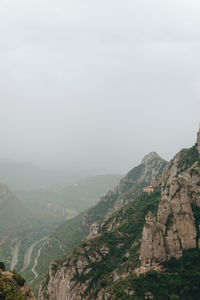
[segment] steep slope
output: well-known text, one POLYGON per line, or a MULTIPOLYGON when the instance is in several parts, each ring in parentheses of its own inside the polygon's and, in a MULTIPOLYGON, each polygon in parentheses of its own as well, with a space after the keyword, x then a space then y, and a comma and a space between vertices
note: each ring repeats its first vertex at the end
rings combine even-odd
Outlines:
MULTIPOLYGON (((3 300, 36 300, 32 292, 28 286, 26 285, 24 280, 20 275, 15 272, 8 272, 0 268, 0 299, 3 300)), ((1 265, 3 265, 2 262, 1 265)))
MULTIPOLYGON (((62 255, 79 243, 82 239, 88 235, 91 224, 98 220, 103 220, 106 215, 108 219, 111 213, 118 210, 133 199, 142 192, 143 187, 153 183, 155 184, 167 163, 154 152, 146 156, 145 157, 140 165, 134 168, 122 179, 117 187, 112 191, 108 192, 105 196, 101 198, 98 204, 84 213, 69 221, 59 228, 55 234, 47 241, 47 245, 42 250, 39 262, 39 268, 38 270, 41 275, 47 267, 47 264, 53 259, 62 255)), ((93 229, 95 232, 95 223, 93 229)))
POLYGON ((139 266, 139 259, 140 241, 145 215, 150 209, 156 212, 160 198, 160 192, 158 191, 150 195, 144 194, 135 199, 104 221, 96 222, 95 230, 92 225, 90 235, 84 241, 64 258, 60 260, 53 261, 50 266, 48 274, 42 283, 39 294, 39 299, 59 300, 68 299, 74 300, 85 299, 104 299, 106 293, 104 289, 121 277, 128 276, 129 272, 139 266))
POLYGON ((20 270, 23 264, 24 258, 26 251, 31 245, 31 244, 44 237, 51 233, 51 228, 49 224, 45 224, 45 220, 29 208, 17 198, 13 194, 7 187, 6 185, 2 184, 0 186, 0 226, 1 230, 0 235, 0 260, 5 262, 7 268, 12 270, 13 269, 20 270))
POLYGON ((200 291, 199 284, 200 276, 199 272, 200 244, 199 240, 200 212, 200 133, 199 131, 196 145, 189 149, 185 149, 178 153, 165 170, 160 180, 157 181, 157 191, 150 194, 143 194, 101 222, 97 222, 91 226, 91 234, 62 260, 53 261, 50 266, 48 274, 40 286, 39 299, 59 300, 64 299, 106 299, 155 299, 159 300, 176 299, 186 300, 184 299, 198 300, 200 291), (157 210, 157 221, 154 216, 157 210))
POLYGON ((26 206, 21 203, 8 189, 6 185, 2 184, 0 184, 0 223, 1 227, 0 238, 13 231, 18 227, 24 222, 24 215, 26 214, 27 210, 26 211, 26 206))
POLYGON ((151 212, 146 216, 146 223, 143 231, 141 251, 141 258, 142 266, 147 267, 152 266, 169 259, 172 257, 177 258, 181 257, 184 250, 186 250, 200 246, 199 226, 195 217, 200 207, 200 159, 197 144, 188 150, 183 150, 175 156, 175 157, 166 169, 163 175, 162 186, 162 199, 159 205, 157 216, 157 220, 151 212))
POLYGON ((28 218, 29 213, 25 205, 18 200, 9 190, 6 185, 0 183, 0 229, 1 227, 0 236, 0 259, 5 261, 7 267, 10 265, 12 253, 12 248, 18 241, 17 236, 17 232, 19 236, 23 231, 24 227, 27 226, 28 218))

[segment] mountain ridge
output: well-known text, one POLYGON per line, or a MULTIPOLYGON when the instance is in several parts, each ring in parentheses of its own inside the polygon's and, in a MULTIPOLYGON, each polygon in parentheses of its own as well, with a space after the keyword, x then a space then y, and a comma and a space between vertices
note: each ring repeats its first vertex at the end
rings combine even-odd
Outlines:
MULTIPOLYGON (((81 232, 81 238, 79 242, 85 237, 89 234, 89 230, 91 225, 96 221, 103 220, 104 217, 109 218, 110 214, 118 211, 122 207, 142 192, 143 187, 155 182, 162 172, 167 163, 167 162, 162 159, 155 153, 145 157, 145 161, 138 166, 134 168, 122 179, 118 185, 113 191, 109 191, 105 196, 101 197, 99 203, 94 207, 90 209, 84 214, 82 216, 82 220, 77 229, 81 232)), ((56 237, 59 237, 59 240, 63 242, 64 239, 66 239, 66 234, 65 236, 64 231, 62 236, 57 235, 56 237)), ((65 249, 65 252, 70 250, 74 247, 71 244, 71 248, 65 249)), ((44 253, 50 248, 43 248, 44 253)), ((72 223, 72 220, 68 221, 72 223)))

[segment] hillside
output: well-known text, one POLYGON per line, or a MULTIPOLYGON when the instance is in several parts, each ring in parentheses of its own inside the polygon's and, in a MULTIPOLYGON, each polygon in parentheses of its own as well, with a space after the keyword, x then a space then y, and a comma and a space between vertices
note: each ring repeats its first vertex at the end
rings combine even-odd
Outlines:
POLYGON ((60 223, 53 217, 50 223, 43 215, 37 213, 21 201, 8 189, 6 185, 0 183, 0 226, 1 230, 0 235, 0 260, 5 262, 7 268, 11 270, 15 268, 19 271, 24 263, 24 256, 27 250, 33 243, 50 234, 60 223))
POLYGON ((53 261, 50 266, 48 274, 40 286, 39 299, 60 300, 65 299, 105 299, 149 299, 164 300, 171 299, 190 300, 199 299, 199 283, 200 277, 199 273, 200 241, 199 229, 200 221, 200 133, 199 131, 197 142, 192 148, 180 151, 166 168, 157 183, 155 192, 142 194, 103 221, 97 222, 91 226, 90 235, 62 259, 53 261))
POLYGON ((66 185, 65 187, 57 187, 45 189, 25 190, 14 190, 15 195, 25 204, 33 211, 44 216, 49 218, 49 222, 51 222, 51 218, 56 218, 60 223, 64 221, 69 218, 71 218, 91 206, 96 204, 100 196, 105 193, 109 189, 113 188, 117 184, 121 177, 120 175, 99 175, 75 182, 75 183, 66 185))
POLYGON ((31 286, 35 292, 39 282, 47 271, 50 263, 53 259, 64 256, 63 255, 68 251, 72 249, 88 235, 91 224, 98 220, 102 220, 111 213, 118 210, 133 199, 142 192, 143 188, 151 183, 156 183, 158 178, 162 172, 167 163, 157 154, 153 152, 145 156, 140 165, 134 168, 122 179, 114 190, 108 192, 105 196, 101 197, 98 203, 93 207, 82 213, 76 217, 68 221, 58 228, 58 230, 47 240, 46 245, 42 248, 39 259, 37 270, 40 275, 37 281, 33 282, 31 286))
POLYGON ((16 192, 15 195, 4 184, 0 184, 0 226, 1 230, 0 237, 0 260, 5 262, 7 269, 15 269, 22 273, 23 277, 29 282, 37 276, 34 267, 35 261, 39 252, 48 236, 54 232, 59 225, 68 218, 71 218, 86 207, 95 204, 101 194, 105 192, 109 188, 113 188, 118 180, 122 177, 118 175, 101 175, 79 181, 75 184, 59 189, 36 190, 16 192))
POLYGON ((18 274, 15 272, 9 272, 5 271, 4 267, 4 263, 0 262, 0 299, 3 300, 36 300, 34 296, 29 287, 25 284, 25 280, 18 274))
POLYGON ((21 226, 25 220, 25 216, 28 212, 26 206, 13 195, 8 189, 6 185, 2 184, 0 184, 0 219, 1 227, 0 238, 12 232, 21 226))
POLYGON ((30 213, 26 206, 13 195, 9 190, 6 185, 0 184, 0 225, 1 229, 0 234, 0 260, 4 260, 8 268, 9 267, 12 259, 12 251, 18 244, 18 238, 27 227, 29 223, 28 217, 30 213))

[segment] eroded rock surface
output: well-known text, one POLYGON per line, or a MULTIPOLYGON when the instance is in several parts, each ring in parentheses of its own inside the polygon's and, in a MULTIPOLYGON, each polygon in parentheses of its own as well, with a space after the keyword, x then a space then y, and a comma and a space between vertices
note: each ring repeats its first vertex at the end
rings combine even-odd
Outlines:
POLYGON ((154 216, 150 212, 146 217, 146 222, 143 229, 140 258, 142 266, 149 267, 169 259, 172 257, 178 258, 182 255, 183 251, 192 248, 198 247, 199 243, 198 230, 196 226, 193 211, 196 207, 200 207, 200 163, 199 158, 200 134, 198 133, 197 145, 189 149, 185 149, 179 152, 166 168, 162 176, 162 199, 159 205, 157 216, 157 222, 154 216))

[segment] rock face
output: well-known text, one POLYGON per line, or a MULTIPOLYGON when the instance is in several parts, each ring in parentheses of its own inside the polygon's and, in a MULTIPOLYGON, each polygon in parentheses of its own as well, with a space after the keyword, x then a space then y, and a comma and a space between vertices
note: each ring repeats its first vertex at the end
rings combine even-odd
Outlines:
POLYGON ((151 184, 153 185, 157 185, 157 182, 159 178, 167 164, 167 162, 160 157, 156 152, 151 152, 144 157, 140 165, 137 167, 133 169, 121 180, 119 184, 116 188, 115 190, 119 195, 119 196, 115 203, 114 207, 112 211, 116 211, 120 209, 131 200, 127 197, 124 197, 123 192, 126 191, 128 186, 131 185, 136 184, 141 187, 138 190, 135 188, 132 193, 132 196, 135 197, 141 193, 143 188, 143 187, 148 186, 151 184))
MULTIPOLYGON (((81 299, 88 300, 94 299, 98 300, 115 299, 120 299, 113 296, 113 291, 109 289, 115 281, 127 278, 131 274, 133 274, 134 270, 140 263, 139 258, 140 242, 142 227, 147 209, 150 205, 153 211, 157 211, 158 204, 161 197, 160 192, 158 191, 152 194, 143 193, 121 209, 100 222, 95 222, 91 227, 90 235, 78 246, 73 250, 62 260, 58 260, 51 263, 48 274, 41 284, 39 292, 39 300, 50 300, 81 299)), ((133 290, 128 288, 126 294, 130 296, 134 294, 133 290)))
POLYGON ((200 145, 200 133, 198 133, 197 145, 188 150, 183 150, 178 153, 165 170, 162 176, 162 197, 157 214, 157 219, 149 212, 146 217, 146 222, 143 229, 140 257, 142 266, 147 267, 153 266, 171 258, 171 257, 178 258, 182 256, 183 250, 197 247, 200 245, 199 234, 199 228, 195 221, 194 214, 195 208, 200 207, 200 163, 198 150, 200 145))
POLYGON ((199 153, 200 151, 200 128, 197 134, 197 143, 198 147, 197 145, 198 148, 199 153))
POLYGON ((141 250, 140 254, 142 263, 143 266, 148 267, 152 265, 152 257, 154 261, 153 262, 158 263, 165 259, 165 255, 164 242, 162 234, 162 232, 158 226, 157 225, 155 216, 150 212, 146 215, 145 222, 146 220, 146 222, 143 229, 142 242, 141 250))
POLYGON ((39 290, 39 299, 58 300, 74 300, 91 299, 86 296, 83 297, 84 293, 88 288, 92 278, 88 278, 88 280, 83 281, 77 279, 88 275, 87 274, 91 271, 90 263, 97 263, 102 261, 103 257, 109 253, 109 248, 104 245, 97 250, 93 249, 87 257, 85 254, 90 248, 90 243, 88 243, 86 248, 81 246, 77 249, 75 251, 74 255, 71 256, 69 260, 63 261, 59 266, 56 260, 52 262, 49 268, 49 272, 48 276, 42 283, 39 290))
MULTIPOLYGON (((147 186, 151 184, 156 185, 158 184, 158 180, 163 171, 167 164, 167 162, 163 159, 155 152, 151 152, 144 157, 140 165, 136 166, 130 171, 127 174, 119 183, 113 191, 109 191, 105 196, 101 197, 99 202, 96 206, 96 211, 102 211, 101 206, 104 206, 104 217, 98 213, 97 220, 102 219, 105 217, 109 217, 112 213, 121 209, 125 205, 129 203, 132 199, 141 194, 143 187, 147 186)), ((92 216, 92 210, 85 213, 81 224, 83 229, 89 230, 91 224, 90 218, 94 220, 94 216, 92 216)), ((95 228, 98 224, 98 220, 96 225, 92 225, 92 229, 90 229, 92 233, 91 237, 94 237, 95 228)))

